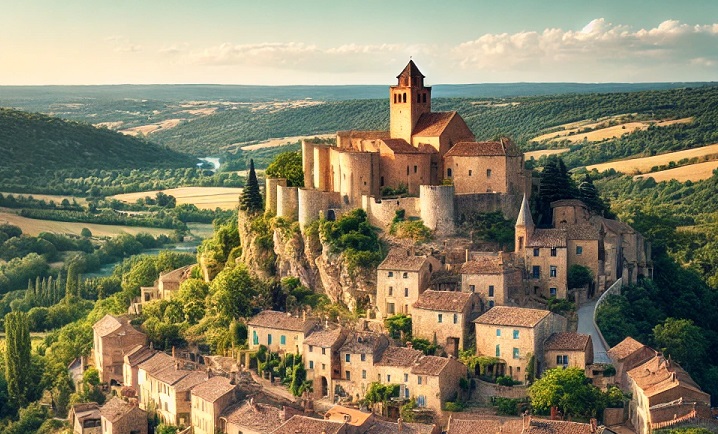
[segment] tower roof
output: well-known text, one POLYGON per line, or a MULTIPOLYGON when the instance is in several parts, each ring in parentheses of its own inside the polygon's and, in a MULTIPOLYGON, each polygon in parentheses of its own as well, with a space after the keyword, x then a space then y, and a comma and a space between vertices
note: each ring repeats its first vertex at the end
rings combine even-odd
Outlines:
POLYGON ((406 67, 404 69, 397 77, 398 78, 403 77, 401 76, 418 77, 425 78, 425 76, 421 73, 416 65, 413 61, 414 60, 410 60, 406 67))
POLYGON ((521 206, 516 223, 516 226, 534 227, 534 223, 531 214, 529 205, 527 199, 526 194, 524 194, 521 206))

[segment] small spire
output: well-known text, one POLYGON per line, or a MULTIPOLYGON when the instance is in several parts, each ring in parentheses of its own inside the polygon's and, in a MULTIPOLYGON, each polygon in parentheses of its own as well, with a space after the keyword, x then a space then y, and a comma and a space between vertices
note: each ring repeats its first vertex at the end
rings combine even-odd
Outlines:
POLYGON ((531 215, 530 208, 528 203, 526 194, 524 193, 522 202, 518 217, 515 226, 534 227, 534 223, 531 215))

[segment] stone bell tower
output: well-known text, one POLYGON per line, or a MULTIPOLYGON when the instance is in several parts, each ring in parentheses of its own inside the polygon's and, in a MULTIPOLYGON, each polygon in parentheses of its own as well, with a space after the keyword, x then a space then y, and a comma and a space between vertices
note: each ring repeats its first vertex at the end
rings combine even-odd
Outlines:
POLYGON ((390 132, 391 138, 400 138, 405 140, 411 144, 411 139, 413 130, 422 114, 431 112, 431 87, 424 87, 424 76, 411 59, 402 72, 397 76, 398 84, 390 87, 390 132))

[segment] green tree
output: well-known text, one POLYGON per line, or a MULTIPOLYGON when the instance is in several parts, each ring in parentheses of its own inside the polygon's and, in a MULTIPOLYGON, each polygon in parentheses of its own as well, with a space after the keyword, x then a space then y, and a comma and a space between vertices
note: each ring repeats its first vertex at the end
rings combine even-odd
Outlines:
POLYGON ((589 284, 593 282, 594 278, 592 270, 587 267, 577 264, 573 264, 569 269, 567 275, 567 280, 569 289, 575 288, 579 288, 589 284))
POLYGON ((87 238, 92 237, 92 233, 89 228, 83 227, 85 228, 82 228, 80 235, 83 237, 87 238))
POLYGON ((22 312, 11 312, 6 315, 4 320, 6 334, 5 345, 5 376, 7 383, 9 403, 16 408, 22 408, 27 402, 28 391, 30 387, 31 343, 29 328, 29 321, 26 313, 22 312))
POLYGON ((211 291, 212 305, 216 312, 227 319, 237 319, 251 315, 253 306, 253 299, 257 294, 256 285, 245 266, 240 265, 233 268, 224 270, 218 274, 211 284, 211 291))
POLYGON ((557 407, 565 417, 569 416, 586 418, 594 417, 602 411, 605 406, 605 399, 601 391, 590 383, 583 370, 576 368, 565 369, 557 368, 545 371, 542 377, 529 387, 529 393, 532 406, 539 414, 547 414, 551 407, 557 407))
POLYGON ((683 366, 687 370, 692 372, 703 365, 707 358, 708 343, 704 335, 705 331, 695 325, 693 321, 689 319, 680 319, 668 317, 662 324, 657 325, 653 328, 653 332, 656 344, 661 347, 665 354, 670 356, 683 366))
POLYGON ((249 213, 257 213, 263 211, 263 202, 254 166, 254 161, 250 159, 250 167, 247 182, 243 190, 240 200, 240 209, 249 213))
POLYGON ((539 224, 547 225, 551 223, 551 203, 558 200, 576 198, 578 194, 574 183, 562 159, 554 155, 548 158, 543 170, 540 175, 540 185, 539 194, 537 198, 537 209, 539 213, 539 224))
POLYGON ((412 318, 404 314, 397 314, 385 319, 384 323, 391 337, 396 339, 400 338, 403 340, 410 339, 412 330, 412 318))
POLYGON ((300 151, 295 152, 285 152, 277 155, 271 163, 267 167, 265 172, 268 177, 277 178, 283 178, 287 179, 287 185, 291 187, 304 187, 304 175, 302 163, 302 156, 300 151))

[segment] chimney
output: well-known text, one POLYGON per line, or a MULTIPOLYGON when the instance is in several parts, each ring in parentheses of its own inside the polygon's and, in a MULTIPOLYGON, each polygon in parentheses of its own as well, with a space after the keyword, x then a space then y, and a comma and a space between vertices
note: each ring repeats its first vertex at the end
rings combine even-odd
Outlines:
POLYGON ((550 419, 553 420, 558 420, 558 409, 556 406, 552 406, 550 410, 550 419))
POLYGON ((523 432, 526 432, 529 428, 531 421, 531 416, 527 413, 529 412, 524 412, 522 419, 522 424, 523 432))
POLYGON ((302 312, 302 318, 303 322, 306 322, 306 312, 304 309, 302 312))
POLYGON ((397 420, 398 430, 396 430, 400 433, 403 432, 403 420, 402 418, 398 418, 397 420))
POLYGON ((595 418, 591 418, 590 421, 590 430, 591 434, 593 434, 597 433, 597 419, 595 418))
POLYGON ((469 262, 470 258, 470 254, 469 249, 465 249, 465 262, 469 262))
POLYGON ((180 365, 179 362, 175 362, 175 370, 179 370, 180 369, 179 366, 180 365))
POLYGON ((173 358, 176 358, 176 351, 175 346, 172 346, 172 353, 171 353, 173 358))
POLYGON ((414 348, 413 347, 413 343, 411 341, 407 341, 406 343, 406 347, 410 349, 414 348))
POLYGON ((351 420, 351 416, 348 414, 344 414, 343 417, 344 422, 349 423, 351 420))

